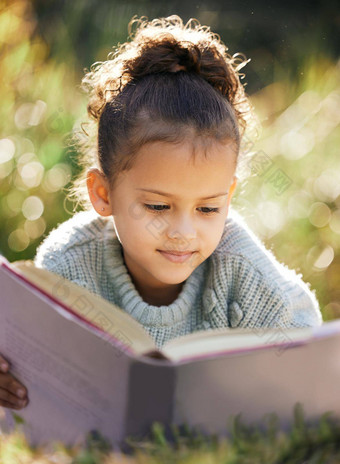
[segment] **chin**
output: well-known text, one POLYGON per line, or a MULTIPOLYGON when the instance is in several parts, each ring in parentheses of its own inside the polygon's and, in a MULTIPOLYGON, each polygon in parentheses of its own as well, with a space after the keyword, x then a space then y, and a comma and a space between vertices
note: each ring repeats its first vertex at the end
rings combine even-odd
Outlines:
POLYGON ((170 271, 165 275, 161 275, 155 276, 161 282, 168 285, 177 285, 186 281, 193 271, 194 270, 188 271, 188 269, 185 273, 183 270, 180 274, 180 272, 170 271))

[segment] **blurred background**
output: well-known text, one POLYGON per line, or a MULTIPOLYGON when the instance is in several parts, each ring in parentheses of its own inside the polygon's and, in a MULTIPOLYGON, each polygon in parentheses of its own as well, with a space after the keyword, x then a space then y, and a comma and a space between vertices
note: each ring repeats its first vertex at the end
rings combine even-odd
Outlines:
POLYGON ((234 206, 245 218, 249 225, 281 262, 294 269, 315 289, 325 320, 340 317, 340 159, 339 155, 340 87, 339 37, 340 11, 336 1, 280 2, 210 0, 206 3, 199 1, 100 0, 48 1, 0 1, 0 236, 0 253, 10 261, 33 258, 37 246, 50 230, 71 216, 78 209, 68 196, 68 189, 78 172, 76 151, 68 145, 70 135, 86 118, 86 98, 78 88, 85 70, 97 61, 104 61, 114 45, 126 41, 128 21, 135 15, 150 18, 178 14, 185 22, 194 17, 220 35, 231 54, 242 52, 252 61, 243 69, 245 76, 243 80, 261 124, 261 130, 257 138, 247 134, 247 152, 240 165, 241 179, 234 198, 234 206))

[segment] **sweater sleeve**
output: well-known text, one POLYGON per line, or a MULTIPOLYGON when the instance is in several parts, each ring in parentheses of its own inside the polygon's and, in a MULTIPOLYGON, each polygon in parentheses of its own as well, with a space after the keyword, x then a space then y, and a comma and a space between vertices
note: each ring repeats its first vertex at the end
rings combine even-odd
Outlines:
POLYGON ((227 303, 228 320, 232 327, 276 327, 280 328, 317 326, 322 324, 322 316, 315 294, 296 272, 283 264, 279 263, 271 251, 266 249, 264 245, 247 226, 243 219, 235 212, 229 220, 216 257, 220 283, 219 287, 224 287, 224 297, 227 303))
POLYGON ((79 262, 79 255, 72 252, 72 250, 61 253, 53 252, 45 243, 40 246, 34 259, 34 263, 36 267, 42 268, 54 273, 83 287, 90 289, 87 280, 83 278, 80 271, 81 267, 77 267, 77 262, 79 262))
POLYGON ((232 327, 272 327, 285 328, 317 326, 322 324, 322 317, 317 299, 306 283, 301 280, 295 273, 282 267, 282 273, 277 270, 276 275, 269 276, 257 269, 240 256, 234 258, 234 270, 238 271, 235 279, 235 275, 232 301, 228 304, 228 317, 232 327))
POLYGON ((98 225, 89 224, 89 216, 83 213, 79 213, 69 220, 61 224, 49 234, 37 249, 34 261, 36 267, 42 268, 59 275, 95 293, 98 293, 96 273, 96 266, 100 260, 99 252, 96 246, 96 239, 99 234, 98 225))

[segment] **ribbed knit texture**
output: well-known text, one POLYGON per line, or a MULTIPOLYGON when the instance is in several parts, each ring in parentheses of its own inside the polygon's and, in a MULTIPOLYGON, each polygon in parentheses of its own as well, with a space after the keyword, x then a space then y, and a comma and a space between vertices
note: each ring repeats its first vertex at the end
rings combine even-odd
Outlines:
POLYGON ((45 268, 78 284, 116 304, 138 321, 153 338, 159 349, 167 341, 176 337, 197 331, 227 327, 247 327, 251 328, 270 327, 288 328, 292 327, 319 326, 322 322, 322 316, 315 295, 296 273, 277 261, 273 255, 252 232, 238 213, 231 209, 219 244, 211 256, 195 269, 185 282, 176 300, 168 306, 153 306, 143 301, 132 281, 124 261, 121 244, 115 234, 112 217, 106 218, 100 217, 94 212, 79 212, 52 231, 39 247, 35 259, 36 266, 45 268))

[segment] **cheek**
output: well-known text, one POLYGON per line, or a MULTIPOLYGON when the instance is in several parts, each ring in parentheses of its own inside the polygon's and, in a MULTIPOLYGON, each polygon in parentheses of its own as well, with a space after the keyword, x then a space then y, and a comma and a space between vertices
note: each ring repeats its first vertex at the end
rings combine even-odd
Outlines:
POLYGON ((218 244, 222 236, 225 226, 225 222, 226 218, 220 217, 219 216, 218 220, 215 220, 213 226, 211 222, 204 230, 204 240, 209 247, 216 247, 218 244))
POLYGON ((160 231, 162 225, 160 220, 147 214, 144 208, 132 205, 120 214, 115 217, 116 226, 121 238, 123 245, 129 248, 138 248, 142 251, 143 244, 151 243, 160 238, 160 231))

